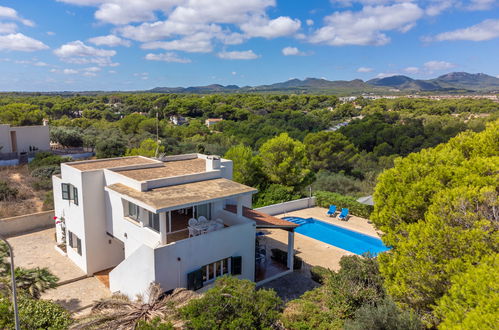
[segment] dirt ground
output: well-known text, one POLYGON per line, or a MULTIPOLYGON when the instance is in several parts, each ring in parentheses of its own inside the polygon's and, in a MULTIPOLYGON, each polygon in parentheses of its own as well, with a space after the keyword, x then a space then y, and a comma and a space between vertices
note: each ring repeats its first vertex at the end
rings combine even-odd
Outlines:
POLYGON ((9 186, 18 189, 19 193, 15 201, 0 201, 0 219, 20 215, 44 211, 43 201, 48 190, 35 190, 32 186, 36 179, 32 178, 27 165, 21 165, 19 166, 10 166, 0 167, 0 180, 5 181, 9 184, 9 186))

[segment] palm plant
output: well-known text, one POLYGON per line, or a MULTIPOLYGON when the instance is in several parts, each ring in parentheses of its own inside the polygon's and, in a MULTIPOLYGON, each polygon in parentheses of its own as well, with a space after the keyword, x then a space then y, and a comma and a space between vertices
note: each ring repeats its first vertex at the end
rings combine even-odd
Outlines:
POLYGON ((109 298, 101 300, 95 303, 89 315, 79 320, 71 329, 134 329, 140 321, 146 322, 150 322, 156 319, 172 318, 177 314, 176 309, 185 305, 188 301, 197 296, 195 292, 180 288, 174 290, 172 294, 165 296, 160 286, 153 282, 149 287, 146 295, 147 299, 146 301, 143 296, 138 296, 135 301, 130 300, 125 294, 115 294, 109 298))
POLYGON ((58 281, 58 277, 54 275, 46 268, 42 268, 26 269, 17 267, 15 271, 16 277, 16 282, 19 289, 24 291, 36 299, 40 298, 42 292, 46 291, 47 289, 56 287, 58 281))
MULTIPOLYGON (((16 267, 15 272, 16 280, 16 284, 19 289, 24 291, 36 299, 40 298, 42 292, 50 288, 54 288, 59 280, 57 276, 53 275, 47 268, 41 268, 27 269, 20 267, 16 267)), ((7 260, 9 253, 7 246, 4 242, 0 242, 0 291, 5 293, 8 291, 10 295, 10 288, 9 284, 10 278, 10 264, 7 260)))

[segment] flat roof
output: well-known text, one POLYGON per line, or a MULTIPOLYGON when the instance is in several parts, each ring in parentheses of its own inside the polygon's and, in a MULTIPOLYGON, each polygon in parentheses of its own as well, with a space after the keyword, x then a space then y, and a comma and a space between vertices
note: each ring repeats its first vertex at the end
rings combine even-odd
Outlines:
MULTIPOLYGON (((245 207, 243 207, 243 216, 250 219, 255 221, 257 228, 275 228, 287 230, 293 230, 300 225, 275 217, 265 213, 261 212, 245 207)), ((232 213, 236 213, 236 205, 228 205, 224 208, 232 213)))
POLYGON ((215 179, 189 183, 157 188, 147 191, 142 192, 129 187, 120 183, 107 186, 108 189, 127 196, 153 208, 157 211, 193 205, 203 202, 207 202, 248 193, 255 193, 257 190, 251 187, 223 178, 215 179))
POLYGON ((115 168, 129 166, 151 164, 155 164, 160 162, 154 159, 138 156, 132 156, 130 157, 122 157, 105 159, 85 161, 70 162, 66 164, 79 170, 84 171, 96 170, 110 168, 115 168))
POLYGON ((206 171, 206 160, 204 159, 197 158, 195 159, 180 160, 163 162, 162 166, 150 168, 141 169, 117 170, 118 173, 125 176, 138 181, 147 181, 162 178, 178 176, 190 174, 201 173, 206 171))

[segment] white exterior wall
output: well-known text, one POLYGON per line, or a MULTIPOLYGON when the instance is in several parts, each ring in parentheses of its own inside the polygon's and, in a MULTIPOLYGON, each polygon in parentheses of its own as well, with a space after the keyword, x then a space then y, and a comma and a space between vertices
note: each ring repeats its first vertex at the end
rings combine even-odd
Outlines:
POLYGON ((135 298, 136 294, 142 294, 146 293, 150 283, 155 281, 154 260, 154 251, 155 250, 143 244, 141 247, 137 249, 114 269, 109 274, 109 282, 111 292, 120 292, 127 295, 131 298, 135 298))
POLYGON ((106 205, 105 191, 104 188, 105 184, 103 170, 82 172, 82 187, 79 191, 79 200, 84 212, 85 233, 84 238, 86 245, 87 269, 87 274, 92 274, 99 271, 113 267, 120 263, 124 259, 123 243, 106 234, 107 225, 106 212, 106 208, 111 205, 106 205))
POLYGON ((0 125, 0 146, 2 146, 1 152, 13 152, 12 150, 11 131, 16 131, 17 152, 29 152, 30 146, 38 148, 40 150, 50 150, 49 127, 47 126, 12 126, 3 124, 5 125, 0 125))
POLYGON ((187 287, 187 274, 203 266, 228 257, 242 256, 242 273, 239 278, 254 280, 255 249, 255 226, 253 222, 248 222, 236 225, 203 235, 196 236, 161 247, 154 250, 155 256, 155 281, 160 284, 165 291, 179 287, 187 287))
MULTIPOLYGON (((59 199, 58 203, 61 210, 61 214, 57 216, 63 216, 65 219, 66 227, 66 231, 71 231, 81 239, 82 254, 81 256, 73 249, 68 246, 67 250, 67 254, 70 259, 87 274, 89 274, 87 265, 86 250, 85 229, 84 214, 83 210, 84 206, 82 195, 82 181, 81 172, 65 164, 61 164, 61 182, 65 183, 69 183, 78 188, 79 205, 75 205, 72 201, 62 200, 61 188, 59 182, 58 189, 58 195, 55 195, 55 186, 54 189, 54 204, 56 199, 59 199)), ((66 233, 66 237, 68 238, 68 233, 66 233)))
POLYGON ((7 153, 12 152, 11 146, 10 129, 10 125, 2 124, 0 124, 0 148, 1 146, 0 152, 7 153))

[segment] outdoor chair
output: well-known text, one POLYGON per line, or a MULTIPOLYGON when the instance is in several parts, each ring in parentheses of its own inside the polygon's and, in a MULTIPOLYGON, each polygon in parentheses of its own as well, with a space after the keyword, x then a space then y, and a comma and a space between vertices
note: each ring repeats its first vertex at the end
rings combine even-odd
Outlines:
POLYGON ((190 218, 188 221, 189 228, 190 227, 194 227, 198 225, 198 220, 194 218, 190 218))
POLYGON ((208 221, 206 217, 204 216, 199 216, 198 219, 199 224, 206 224, 208 221))
POLYGON ((199 230, 193 227, 188 227, 189 235, 189 237, 198 236, 200 234, 199 230))
POLYGON ((337 217, 341 220, 345 220, 346 221, 348 217, 349 213, 349 212, 348 208, 342 208, 342 210, 339 216, 337 217))
POLYGON ((335 216, 333 215, 335 214, 337 209, 336 205, 330 205, 328 212, 327 210, 327 215, 331 216, 335 216))

